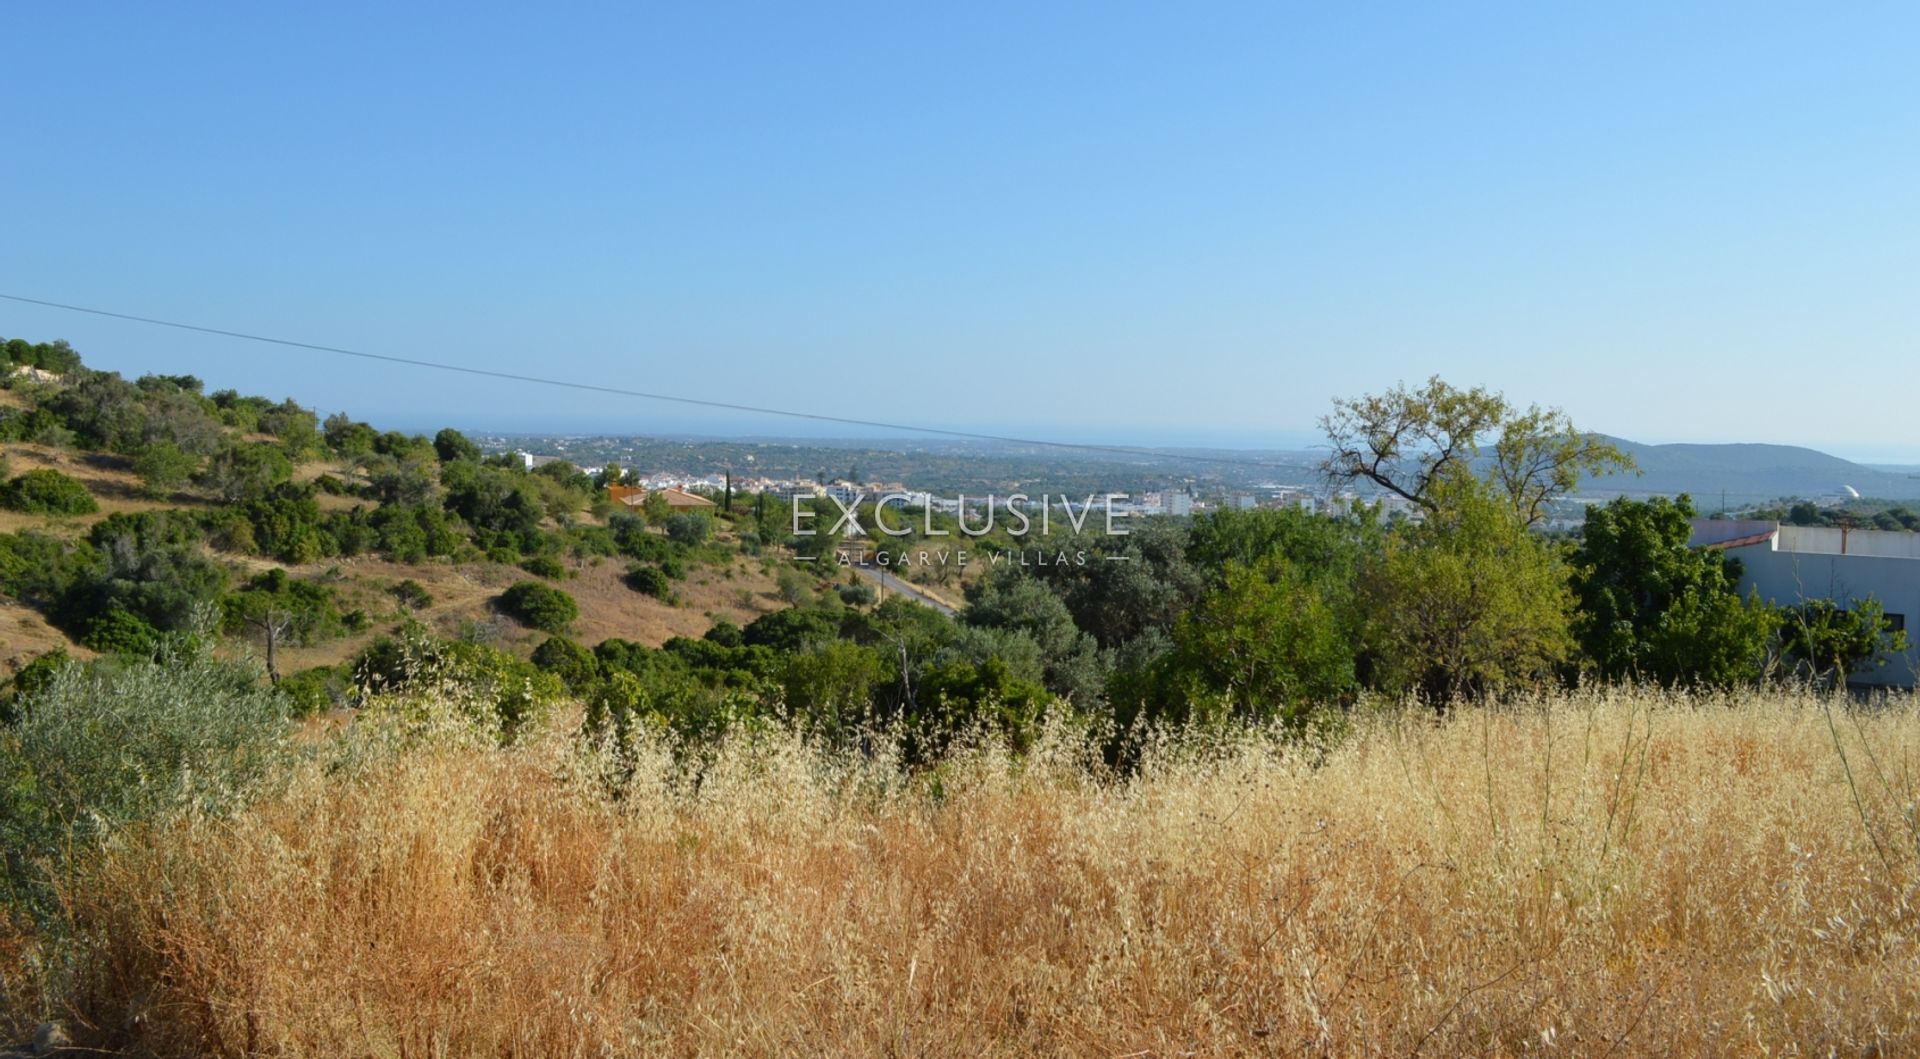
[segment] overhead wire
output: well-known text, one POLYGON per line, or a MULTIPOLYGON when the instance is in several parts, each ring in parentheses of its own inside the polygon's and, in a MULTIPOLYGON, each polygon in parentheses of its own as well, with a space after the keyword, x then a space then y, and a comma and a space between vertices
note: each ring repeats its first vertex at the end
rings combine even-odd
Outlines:
POLYGON ((0 292, 0 299, 81 314, 360 359, 501 380, 735 412, 976 441, 1267 470, 1297 470, 1299 465, 1163 449, 1059 441, 876 420, 825 413, 768 407, 541 376, 407 356, 375 352, 116 311, 0 292))

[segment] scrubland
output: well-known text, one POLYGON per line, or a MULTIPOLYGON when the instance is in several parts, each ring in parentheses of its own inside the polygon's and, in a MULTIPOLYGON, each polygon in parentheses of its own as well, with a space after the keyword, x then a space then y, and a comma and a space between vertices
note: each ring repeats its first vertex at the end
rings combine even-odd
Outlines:
POLYGON ((64 949, 19 924, 0 946, 10 1006, 22 1025, 52 1014, 100 1046, 163 1056, 1027 1055, 1920 1054, 1919 713, 1905 700, 1861 706, 1785 691, 1706 699, 1617 690, 1461 709, 1442 721, 1416 709, 1369 711, 1310 741, 1257 732, 1158 739, 1123 773, 1102 766, 1082 735, 1057 729, 1027 754, 962 749, 932 768, 904 769, 886 752, 832 753, 782 731, 742 732, 699 754, 643 742, 623 761, 581 751, 565 722, 507 749, 443 728, 363 720, 304 740, 300 762, 237 814, 180 814, 113 835, 61 882, 64 949))

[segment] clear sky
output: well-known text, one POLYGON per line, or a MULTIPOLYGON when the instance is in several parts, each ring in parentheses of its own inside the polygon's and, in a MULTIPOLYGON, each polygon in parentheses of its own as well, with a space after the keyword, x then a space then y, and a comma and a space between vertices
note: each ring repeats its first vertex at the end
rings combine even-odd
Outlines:
MULTIPOLYGON (((1904 4, 1187 4, 357 5, 47 3, 0 7, 0 291, 332 344, 696 396, 952 427, 1121 443, 1296 441, 1335 397, 1440 375, 1567 409, 1582 426, 1643 440, 1761 440, 1813 444, 1857 458, 1920 459, 1920 5, 1904 4)), ((96 367, 172 371, 404 427, 796 433, 793 425, 355 362, 0 303, 0 334, 72 340, 96 367)))

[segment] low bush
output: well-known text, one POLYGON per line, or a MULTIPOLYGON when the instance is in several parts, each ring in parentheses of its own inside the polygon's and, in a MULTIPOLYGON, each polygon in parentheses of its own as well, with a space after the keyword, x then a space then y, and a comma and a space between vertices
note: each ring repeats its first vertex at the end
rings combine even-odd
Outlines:
POLYGON ((59 666, 15 705, 16 720, 0 737, 0 840, 0 898, 18 909, 42 915, 52 912, 52 883, 68 861, 129 825, 179 808, 218 814, 236 807, 283 759, 287 702, 260 683, 255 672, 197 654, 158 660, 112 660, 59 666))
POLYGON ((636 564, 630 567, 624 579, 626 584, 634 590, 643 594, 662 599, 668 598, 672 592, 672 581, 662 569, 655 565, 636 564))
POLYGON ((515 584, 505 591, 500 598, 501 608, 505 613, 531 628, 551 633, 562 633, 578 616, 578 606, 572 597, 565 592, 534 581, 524 581, 515 584))
POLYGON ((0 507, 28 513, 62 515, 90 514, 98 510, 98 504, 82 483, 60 472, 49 469, 35 469, 13 478, 0 487, 0 507))
POLYGON ((396 583, 389 591, 401 604, 411 609, 418 610, 432 606, 434 600, 429 590, 415 580, 409 578, 396 583))
POLYGON ((527 558, 520 563, 520 568, 536 576, 549 580, 563 580, 572 576, 572 572, 560 560, 543 555, 527 558))

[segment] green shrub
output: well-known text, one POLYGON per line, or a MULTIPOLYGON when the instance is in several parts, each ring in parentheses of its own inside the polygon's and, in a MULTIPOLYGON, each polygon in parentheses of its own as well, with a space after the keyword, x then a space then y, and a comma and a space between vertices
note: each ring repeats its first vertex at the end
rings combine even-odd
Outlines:
POLYGON ((401 604, 411 609, 418 610, 430 607, 434 601, 430 592, 416 580, 405 579, 395 585, 389 590, 401 604))
POLYGON ((142 481, 145 490, 149 495, 164 496, 173 492, 186 483, 199 469, 199 460, 170 441, 160 440, 147 445, 134 458, 133 471, 142 481))
POLYGON ((488 561, 504 565, 516 566, 520 564, 522 556, 518 548, 509 544, 502 544, 487 548, 485 554, 488 561))
POLYGON ((688 513, 677 513, 666 517, 663 527, 668 538, 675 543, 687 546, 695 546, 703 543, 711 537, 713 520, 704 514, 688 513))
POLYGON ((668 598, 672 591, 672 582, 665 572, 656 566, 635 564, 628 571, 623 580, 629 587, 640 593, 662 599, 668 598))
POLYGON ((346 674, 337 668, 322 666, 289 675, 278 683, 277 690, 286 701, 290 713, 296 716, 307 716, 323 712, 347 702, 349 686, 346 674))
POLYGON ((578 615, 578 607, 573 598, 565 592, 534 581, 523 581, 512 586, 501 595, 500 603, 505 613, 531 628, 551 633, 563 632, 578 615))
POLYGON ((556 636, 546 640, 534 650, 531 659, 534 665, 559 677, 574 692, 585 692, 600 676, 598 662, 592 652, 574 641, 556 636))
POLYGON ((263 634, 270 627, 275 628, 282 644, 312 644, 337 636, 346 630, 346 624, 338 609, 332 589, 323 584, 292 579, 285 570, 276 568, 262 573, 222 600, 224 615, 223 630, 231 635, 263 634))
POLYGON ((568 531, 570 539, 569 549, 575 558, 601 557, 609 557, 619 553, 619 546, 612 531, 606 527, 596 526, 577 526, 568 531))
POLYGON ((161 633, 142 617, 124 609, 114 608, 93 617, 88 623, 82 641, 87 647, 104 654, 135 656, 149 656, 158 644, 161 633))
POLYGON ((0 734, 0 843, 0 898, 24 911, 54 914, 52 885, 72 857, 131 824, 183 808, 218 813, 236 807, 283 760, 287 705, 248 671, 198 654, 159 662, 116 660, 61 667, 42 687, 21 699, 18 721, 0 734))
POLYGON ((487 722, 503 740, 509 740, 565 693, 565 685, 559 677, 487 644, 441 640, 429 637, 419 623, 409 621, 397 637, 380 637, 356 658, 351 669, 352 686, 376 693, 408 692, 421 687, 454 692, 454 698, 477 710, 476 718, 487 722))
POLYGON ((35 658, 20 669, 8 684, 4 697, 0 697, 0 726, 11 725, 19 719, 19 707, 22 702, 46 688, 60 672, 75 662, 64 649, 57 648, 35 658))
POLYGON ((98 505, 84 485, 69 476, 50 469, 36 469, 13 478, 0 488, 0 507, 29 513, 65 515, 89 514, 98 510, 98 505))
POLYGON ((539 577, 549 580, 563 580, 571 576, 571 571, 560 561, 549 556, 535 556, 523 560, 520 564, 522 569, 539 577))

